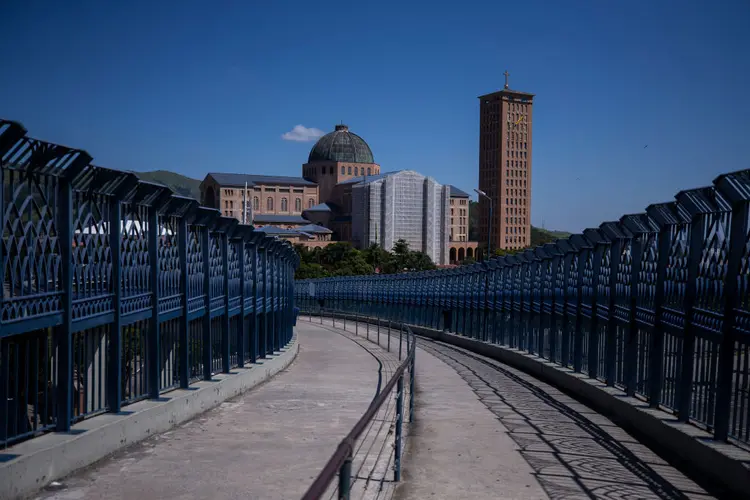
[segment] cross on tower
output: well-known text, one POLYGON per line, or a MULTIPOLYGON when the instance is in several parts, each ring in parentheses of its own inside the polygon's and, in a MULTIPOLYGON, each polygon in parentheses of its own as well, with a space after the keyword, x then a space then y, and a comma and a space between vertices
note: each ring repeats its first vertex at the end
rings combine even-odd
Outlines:
POLYGON ((506 70, 503 74, 505 77, 505 83, 504 88, 507 89, 509 88, 508 78, 510 75, 510 73, 506 70))

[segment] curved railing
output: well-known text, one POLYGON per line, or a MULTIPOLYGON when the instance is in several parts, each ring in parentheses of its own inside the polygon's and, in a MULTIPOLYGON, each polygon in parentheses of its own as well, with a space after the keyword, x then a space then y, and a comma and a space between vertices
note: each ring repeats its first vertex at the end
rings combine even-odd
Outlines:
POLYGON ((353 322, 357 332, 360 324, 375 324, 378 328, 378 344, 380 344, 380 327, 387 338, 387 350, 391 351, 391 337, 394 331, 399 331, 398 348, 400 363, 383 387, 378 383, 379 388, 369 407, 338 446, 304 496, 302 500, 315 500, 323 497, 326 493, 337 494, 339 499, 349 499, 352 485, 352 465, 356 442, 371 424, 392 393, 396 388, 396 408, 394 442, 394 481, 400 481, 401 471, 401 460, 403 448, 403 429, 405 384, 404 379, 408 369, 409 377, 408 393, 409 397, 409 422, 413 421, 414 401, 414 375, 416 346, 414 334, 409 326, 400 322, 393 322, 389 319, 360 315, 348 310, 334 310, 318 308, 301 308, 300 316, 309 315, 310 321, 315 317, 332 319, 334 327, 338 318, 340 327, 346 328, 346 321, 353 322), (331 485, 337 477, 339 482, 331 493, 331 485), (402 347, 406 344, 405 353, 402 347))
POLYGON ((294 292, 303 307, 345 307, 367 315, 391 310, 401 322, 446 330, 490 342, 524 350, 622 389, 626 395, 644 398, 650 406, 673 412, 680 421, 689 421, 712 431, 716 439, 750 443, 750 234, 748 218, 750 211, 750 169, 719 176, 711 186, 679 192, 673 202, 650 205, 644 213, 623 216, 619 221, 607 222, 580 234, 516 254, 452 269, 394 275, 345 277, 298 281, 294 292))
POLYGON ((96 166, 86 152, 28 137, 25 127, 15 122, 0 120, 0 203, 3 218, 0 263, 3 291, 0 301, 0 448, 49 430, 68 431, 73 423, 98 413, 119 411, 124 405, 182 387, 277 351, 292 338, 294 271, 300 261, 292 246, 222 215, 219 210, 200 206, 196 200, 175 194, 165 185, 141 181, 133 173, 96 166))

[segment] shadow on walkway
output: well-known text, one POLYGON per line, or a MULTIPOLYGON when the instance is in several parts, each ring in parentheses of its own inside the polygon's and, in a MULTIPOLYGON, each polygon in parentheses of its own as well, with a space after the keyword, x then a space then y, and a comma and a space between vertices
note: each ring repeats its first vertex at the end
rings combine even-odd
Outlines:
POLYGON ((704 490, 611 421, 558 390, 526 374, 505 366, 445 345, 420 340, 419 346, 453 367, 472 388, 484 405, 495 414, 519 447, 519 451, 534 470, 537 480, 552 499, 592 498, 611 499, 635 498, 684 499, 714 498, 704 490))

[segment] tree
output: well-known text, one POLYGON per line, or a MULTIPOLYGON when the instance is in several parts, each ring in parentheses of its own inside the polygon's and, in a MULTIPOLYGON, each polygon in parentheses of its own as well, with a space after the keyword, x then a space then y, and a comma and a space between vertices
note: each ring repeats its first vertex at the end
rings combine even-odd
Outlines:
POLYGON ((386 266, 391 258, 391 254, 375 243, 362 252, 366 261, 376 269, 381 269, 386 266))
POLYGON ((301 262, 295 274, 295 279, 302 279, 321 278, 331 276, 320 264, 314 263, 301 262))
POLYGON ((335 276, 344 276, 373 274, 377 268, 381 274, 401 273, 407 271, 414 272, 435 269, 436 267, 428 255, 421 252, 410 250, 406 241, 400 239, 394 246, 393 252, 389 252, 378 245, 374 244, 362 251, 355 249, 347 242, 336 242, 321 248, 308 248, 297 243, 294 247, 300 257, 300 265, 295 275, 296 279, 302 279, 335 276))

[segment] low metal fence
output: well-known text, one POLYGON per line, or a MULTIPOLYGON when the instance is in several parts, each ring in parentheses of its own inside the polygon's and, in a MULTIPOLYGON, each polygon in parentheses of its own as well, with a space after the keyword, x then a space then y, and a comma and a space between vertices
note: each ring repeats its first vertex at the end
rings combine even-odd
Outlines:
POLYGON ((135 174, 96 166, 87 152, 30 138, 23 125, 0 119, 0 207, 3 223, 0 244, 0 280, 4 289, 0 301, 0 448, 49 430, 68 431, 73 423, 101 412, 119 412, 122 406, 190 384, 272 353, 291 340, 294 311, 293 274, 300 260, 290 244, 264 234, 192 199, 174 194, 167 186, 139 180, 135 174))
POLYGON ((750 209, 750 169, 719 176, 711 186, 679 192, 673 202, 650 205, 646 210, 540 247, 458 268, 396 275, 343 277, 297 281, 297 303, 306 310, 319 307, 353 310, 363 314, 382 314, 387 311, 405 323, 449 331, 480 340, 527 351, 623 390, 625 394, 647 400, 650 406, 674 412, 680 421, 691 422, 712 432, 717 440, 731 440, 750 446, 750 236, 748 225, 750 209))
MULTIPOLYGON (((341 500, 349 500, 353 485, 358 476, 357 471, 353 471, 353 463, 358 441, 373 423, 377 415, 387 406, 395 391, 395 408, 393 440, 393 451, 387 460, 389 464, 393 461, 393 481, 398 482, 401 478, 401 464, 404 447, 404 438, 403 425, 406 413, 404 406, 405 395, 408 394, 408 422, 414 422, 414 395, 416 338, 410 327, 406 323, 393 321, 389 317, 383 318, 372 315, 361 315, 347 309, 335 310, 312 307, 308 309, 301 308, 299 314, 302 319, 306 314, 310 322, 320 321, 321 326, 326 318, 331 319, 333 327, 350 331, 384 348, 387 352, 398 353, 399 364, 387 381, 379 377, 376 394, 365 412, 338 446, 315 480, 304 495, 302 500, 313 500, 336 496, 341 500), (408 376, 408 382, 404 379, 408 376)), ((367 457, 362 457, 363 463, 367 457)))

